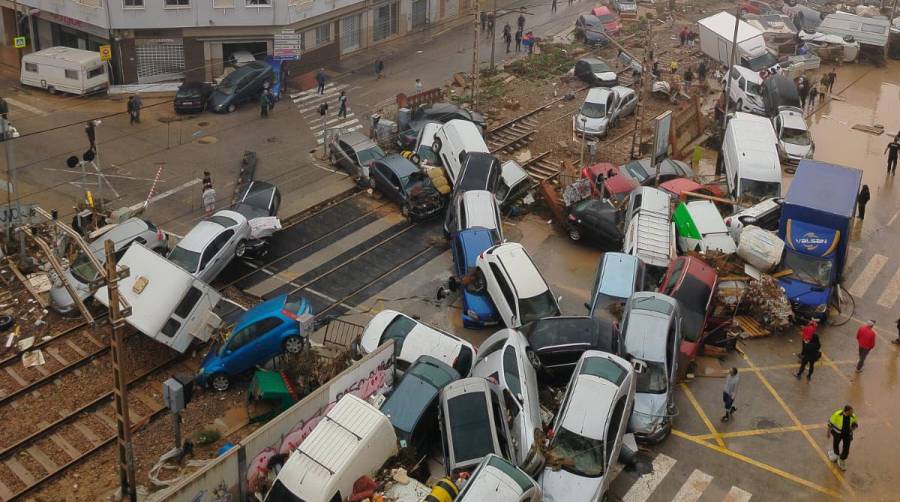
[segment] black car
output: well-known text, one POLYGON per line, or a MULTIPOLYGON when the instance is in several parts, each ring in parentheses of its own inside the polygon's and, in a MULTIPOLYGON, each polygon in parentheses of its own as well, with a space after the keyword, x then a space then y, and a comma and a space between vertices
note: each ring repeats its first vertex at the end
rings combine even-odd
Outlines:
POLYGON ((222 113, 235 111, 237 105, 250 101, 258 100, 265 87, 271 86, 275 79, 274 71, 267 63, 260 61, 255 61, 237 69, 224 78, 211 95, 208 106, 212 111, 222 113))
POLYGON ((543 318, 519 328, 527 339, 532 350, 540 362, 540 371, 554 381, 564 381, 568 380, 582 353, 588 350, 598 350, 617 355, 622 355, 623 346, 620 332, 615 324, 605 319, 595 319, 585 316, 543 318))
MULTIPOLYGON (((462 167, 452 193, 451 200, 456 201, 458 197, 466 191, 475 190, 485 190, 496 194, 500 183, 502 168, 497 158, 488 153, 478 152, 473 152, 465 155, 462 167)), ((445 237, 449 238, 450 234, 449 230, 456 218, 455 204, 451 204, 445 219, 444 229, 445 237)))
POLYGON ((484 116, 479 113, 470 111, 451 103, 442 102, 420 107, 416 109, 406 130, 400 132, 398 136, 398 143, 401 149, 408 150, 414 150, 420 130, 429 122, 445 123, 451 120, 458 119, 473 122, 483 130, 485 125, 485 121, 484 116))
POLYGON ((612 87, 618 84, 618 75, 606 62, 598 58, 583 58, 577 61, 574 68, 574 74, 576 78, 592 86, 612 87))
POLYGON ((281 193, 275 185, 262 181, 252 181, 242 192, 237 202, 232 206, 232 210, 236 211, 244 216, 249 220, 261 217, 272 216, 276 215, 281 203, 281 193))
POLYGON ((399 205, 404 216, 413 220, 421 220, 437 214, 443 207, 443 199, 438 191, 433 186, 430 179, 426 174, 421 172, 415 164, 398 154, 391 154, 370 163, 370 185, 385 196, 399 205))
POLYGON ((620 248, 624 238, 623 232, 620 228, 619 212, 608 200, 592 199, 585 199, 573 205, 568 216, 568 235, 574 241, 585 239, 607 248, 620 248))
POLYGON ((797 86, 790 78, 784 75, 779 74, 768 77, 762 84, 762 96, 765 108, 769 117, 773 117, 777 116, 780 110, 786 107, 801 109, 801 103, 797 86))
POLYGON ((582 41, 589 45, 604 47, 609 44, 609 39, 605 36, 603 22, 596 16, 588 14, 579 16, 576 21, 574 33, 575 39, 582 41))
POLYGON ((200 113, 206 108, 209 98, 213 91, 213 85, 203 82, 185 82, 180 86, 176 92, 174 100, 174 109, 176 113, 200 113))

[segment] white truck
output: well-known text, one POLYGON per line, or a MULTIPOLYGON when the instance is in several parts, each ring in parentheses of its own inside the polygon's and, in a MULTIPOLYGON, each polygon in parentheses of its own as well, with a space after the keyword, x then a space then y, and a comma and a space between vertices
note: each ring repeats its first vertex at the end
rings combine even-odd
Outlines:
MULTIPOLYGON (((723 11, 698 21, 701 50, 708 56, 727 67, 731 67, 731 49, 736 20, 734 15, 723 11)), ((738 53, 735 59, 735 64, 746 67, 754 71, 758 71, 772 67, 777 63, 776 58, 768 51, 762 31, 743 21, 739 22, 737 39, 738 53)))

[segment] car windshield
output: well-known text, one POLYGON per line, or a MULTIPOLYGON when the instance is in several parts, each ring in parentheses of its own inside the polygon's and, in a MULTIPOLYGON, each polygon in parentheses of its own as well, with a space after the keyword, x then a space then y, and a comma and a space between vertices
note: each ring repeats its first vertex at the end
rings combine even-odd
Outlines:
POLYGON ((761 199, 773 197, 781 197, 780 189, 781 190, 780 182, 767 182, 742 178, 740 182, 741 186, 741 195, 745 196, 749 195, 755 198, 761 199))
POLYGON ((421 145, 416 152, 420 159, 420 161, 432 166, 437 166, 442 165, 438 156, 430 146, 421 145))
POLYGON ((200 97, 201 93, 200 88, 195 87, 183 88, 183 87, 178 89, 176 93, 176 97, 181 98, 191 98, 200 97))
POLYGON ((520 320, 522 324, 538 320, 547 317, 551 317, 559 315, 559 308, 549 289, 535 297, 519 299, 520 320))
POLYGON ((87 284, 93 281, 97 276, 99 272, 95 267, 87 255, 83 251, 79 251, 72 264, 70 270, 73 276, 83 283, 87 284))
POLYGON ((235 79, 226 78, 217 86, 216 90, 226 95, 233 95, 236 89, 235 79))
POLYGON ((706 315, 706 309, 711 292, 709 286, 695 277, 688 275, 684 279, 680 287, 675 295, 683 307, 682 312, 684 317, 682 330, 685 338, 690 341, 696 341, 699 336, 703 321, 706 315))
POLYGON ((784 267, 792 271, 791 277, 806 283, 821 287, 826 287, 830 285, 831 281, 833 262, 829 260, 808 255, 789 250, 786 250, 784 261, 784 267))
POLYGON ((639 161, 632 161, 622 167, 629 175, 640 183, 641 183, 649 177, 649 175, 639 161))
POLYGON ((600 118, 604 118, 606 115, 606 107, 604 103, 599 103, 585 102, 582 107, 580 112, 584 117, 595 119, 600 118))
POLYGON ((442 388, 453 381, 453 376, 441 368, 429 363, 420 360, 420 362, 412 367, 408 373, 415 375, 428 382, 438 389, 442 388))
POLYGON ((605 24, 614 22, 616 21, 616 17, 612 14, 604 14, 599 16, 598 17, 600 21, 600 22, 605 24))
POLYGON ((560 426, 550 446, 550 452, 554 458, 560 459, 561 468, 576 475, 586 477, 600 477, 604 471, 604 461, 603 457, 604 447, 603 441, 589 438, 579 435, 560 426))
POLYGON ((747 93, 755 96, 759 96, 763 93, 760 85, 754 82, 748 80, 746 83, 746 91, 747 93))
POLYGON ((604 62, 597 62, 592 64, 591 65, 591 71, 594 73, 600 73, 607 72, 611 71, 609 66, 604 62))
POLYGON ((399 354, 401 350, 404 339, 416 326, 417 322, 403 315, 397 315, 388 325, 385 329, 379 341, 379 346, 390 339, 394 339, 395 343, 395 353, 399 354))
POLYGON ((237 225, 237 221, 231 218, 221 215, 215 215, 208 218, 208 222, 209 221, 216 223, 226 228, 228 228, 237 225))
POLYGON ((200 252, 190 251, 177 246, 168 254, 168 260, 179 266, 191 273, 196 272, 199 265, 200 257, 200 252))
POLYGON ((493 451, 493 439, 486 395, 482 392, 473 392, 453 398, 448 401, 450 433, 455 461, 459 463, 480 458, 493 451))
POLYGON ((808 146, 811 144, 811 140, 808 131, 804 130, 785 127, 782 131, 782 141, 799 146, 808 146))
POLYGON ((360 165, 368 165, 371 161, 381 159, 386 155, 381 148, 377 146, 373 146, 373 147, 359 151, 357 154, 360 165))
POLYGON ((599 328, 598 322, 588 318, 552 318, 538 321, 521 328, 522 333, 527 337, 530 345, 536 348, 550 347, 569 344, 594 344, 594 332, 599 328))
POLYGON ((661 394, 666 392, 668 387, 666 369, 664 363, 646 361, 646 369, 642 372, 637 374, 636 388, 636 392, 641 393, 646 393, 661 394))

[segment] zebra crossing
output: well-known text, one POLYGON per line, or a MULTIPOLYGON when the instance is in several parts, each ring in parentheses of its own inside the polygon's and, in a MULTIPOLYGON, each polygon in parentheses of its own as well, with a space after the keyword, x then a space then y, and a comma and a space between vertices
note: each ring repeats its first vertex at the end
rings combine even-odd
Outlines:
POLYGON ((318 94, 316 88, 291 94, 290 98, 313 133, 317 140, 317 144, 323 144, 326 129, 342 129, 347 132, 363 129, 363 125, 358 118, 352 111, 352 97, 349 93, 353 88, 346 84, 337 84, 330 82, 325 85, 324 94, 318 94), (347 92, 348 98, 347 117, 338 117, 339 104, 338 99, 341 91, 347 92), (328 111, 324 119, 318 112, 319 106, 323 103, 328 103, 328 111))
POLYGON ((900 264, 896 263, 896 259, 877 253, 865 253, 861 248, 851 245, 848 249, 843 284, 855 299, 875 300, 878 306, 887 309, 894 309, 900 297, 900 264))
MULTIPOLYGON (((672 472, 677 463, 677 460, 659 452, 652 460, 652 471, 636 478, 632 475, 627 473, 622 476, 623 470, 621 464, 617 464, 610 473, 611 478, 609 491, 611 500, 618 500, 622 502, 644 502, 651 498, 663 482, 678 476, 672 472)), ((665 494, 654 497, 660 500, 666 499, 675 502, 697 502, 702 497, 709 501, 717 499, 717 494, 725 493, 720 500, 724 502, 750 502, 752 494, 736 486, 727 487, 727 491, 714 485, 714 476, 697 469, 693 469, 673 495, 665 494)), ((667 485, 673 486, 670 480, 667 485)))

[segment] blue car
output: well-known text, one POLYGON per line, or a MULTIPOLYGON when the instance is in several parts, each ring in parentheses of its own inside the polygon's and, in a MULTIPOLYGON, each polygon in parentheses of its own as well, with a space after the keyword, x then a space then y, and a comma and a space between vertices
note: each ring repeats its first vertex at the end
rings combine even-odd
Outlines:
POLYGON ((284 294, 266 301, 245 312, 238 320, 226 338, 213 343, 203 361, 197 380, 202 385, 210 385, 218 391, 225 391, 229 386, 232 378, 267 361, 284 352, 295 354, 303 350, 307 342, 307 334, 312 330, 313 318, 310 305, 306 299, 302 298, 295 302, 288 302, 288 296, 284 294))
POLYGON ((481 253, 496 244, 495 237, 496 233, 482 227, 475 227, 457 233, 452 236, 451 247, 454 264, 454 280, 462 286, 463 300, 462 316, 464 327, 469 328, 477 328, 495 325, 499 324, 499 314, 486 289, 483 280, 476 277, 476 260, 481 253))

